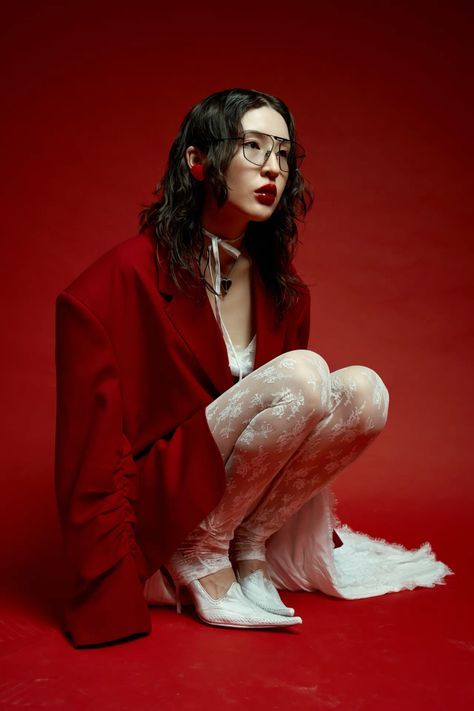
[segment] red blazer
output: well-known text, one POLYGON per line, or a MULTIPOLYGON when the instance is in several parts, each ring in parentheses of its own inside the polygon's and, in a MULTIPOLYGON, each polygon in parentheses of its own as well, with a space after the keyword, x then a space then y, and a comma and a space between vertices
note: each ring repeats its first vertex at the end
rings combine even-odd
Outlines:
MULTIPOLYGON (((207 425, 205 407, 235 383, 229 368, 225 343, 203 286, 198 299, 192 299, 176 288, 168 272, 166 258, 157 263, 151 233, 144 233, 121 243, 93 263, 56 298, 56 324, 57 419, 56 423, 55 486, 69 575, 67 603, 64 612, 64 626, 75 646, 106 642, 151 631, 150 612, 144 597, 144 584, 176 548, 180 541, 216 506, 226 486, 223 460, 207 425)), ((257 269, 251 270, 253 321, 257 336, 255 369, 283 352, 308 346, 310 298, 308 287, 298 289, 301 297, 277 326, 274 302, 267 294, 257 269)))

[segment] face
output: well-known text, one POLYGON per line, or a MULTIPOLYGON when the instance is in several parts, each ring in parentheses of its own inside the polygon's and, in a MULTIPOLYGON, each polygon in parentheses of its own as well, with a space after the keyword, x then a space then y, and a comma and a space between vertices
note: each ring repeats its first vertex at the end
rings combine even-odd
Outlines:
MULTIPOLYGON (((228 198, 221 211, 225 211, 230 219, 234 218, 249 221, 263 221, 269 219, 279 203, 288 179, 288 173, 280 170, 278 157, 275 153, 278 149, 279 144, 275 141, 274 149, 263 166, 252 164, 243 154, 241 142, 225 173, 225 177, 228 190, 228 198), (273 187, 268 193, 256 192, 269 185, 273 187)), ((288 128, 284 119, 278 112, 267 106, 249 110, 243 115, 241 122, 243 131, 255 131, 289 139, 288 128)))

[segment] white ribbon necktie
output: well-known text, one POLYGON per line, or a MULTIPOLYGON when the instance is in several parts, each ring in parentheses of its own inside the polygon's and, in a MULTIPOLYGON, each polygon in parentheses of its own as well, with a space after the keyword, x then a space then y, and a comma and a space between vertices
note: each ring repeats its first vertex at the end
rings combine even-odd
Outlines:
POLYGON ((222 318, 220 307, 220 299, 222 298, 221 285, 221 270, 219 250, 219 245, 226 251, 231 254, 237 259, 241 253, 238 249, 227 243, 226 241, 204 229, 203 232, 211 241, 211 245, 208 246, 208 252, 209 266, 214 289, 216 293, 214 296, 216 308, 216 319, 225 339, 229 344, 232 349, 234 356, 239 368, 239 383, 243 376, 240 360, 222 318), (210 257, 211 252, 214 260, 215 270, 215 274, 213 274, 210 257))

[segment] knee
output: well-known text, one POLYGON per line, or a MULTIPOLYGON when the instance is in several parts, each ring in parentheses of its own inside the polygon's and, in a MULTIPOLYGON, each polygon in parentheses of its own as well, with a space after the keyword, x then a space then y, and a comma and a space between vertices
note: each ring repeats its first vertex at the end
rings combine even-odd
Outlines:
POLYGON ((388 418, 389 394, 387 387, 377 372, 367 366, 359 365, 355 365, 343 370, 348 371, 347 376, 346 385, 349 389, 349 392, 356 401, 360 409, 360 420, 361 426, 364 431, 379 431, 383 429, 388 418))
POLYGON ((300 391, 304 399, 305 406, 309 412, 313 412, 317 413, 318 418, 326 416, 330 412, 331 393, 331 377, 328 365, 322 356, 310 350, 301 349, 288 352, 285 356, 290 359, 294 364, 292 371, 292 378, 294 386, 300 391))

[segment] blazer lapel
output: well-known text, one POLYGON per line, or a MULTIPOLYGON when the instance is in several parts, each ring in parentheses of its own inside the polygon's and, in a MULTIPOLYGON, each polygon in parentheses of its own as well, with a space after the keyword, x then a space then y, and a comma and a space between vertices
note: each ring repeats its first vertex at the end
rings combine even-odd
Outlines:
MULTIPOLYGON (((160 247, 160 263, 158 267, 158 289, 166 301, 165 310, 171 322, 194 355, 200 367, 219 394, 233 386, 234 379, 229 366, 226 345, 203 285, 195 288, 193 298, 176 287, 168 270, 168 261, 160 247)), ((281 353, 284 339, 283 323, 277 326, 275 322, 275 307, 271 297, 267 294, 257 268, 253 266, 251 277, 251 287, 253 320, 256 336, 255 369, 267 362, 281 353)), ((194 271, 198 277, 197 264, 194 271)))
MULTIPOLYGON (((158 267, 158 288, 162 296, 166 299, 165 310, 173 326, 196 358, 199 366, 215 390, 220 394, 233 385, 233 378, 227 363, 227 357, 225 345, 203 287, 196 286, 192 292, 192 296, 178 288, 174 283, 168 268, 168 261, 160 249, 160 263, 158 267)), ((196 264, 196 275, 198 275, 196 264)))
POLYGON ((266 290, 262 279, 258 271, 258 268, 254 265, 252 269, 252 299, 254 320, 254 324, 256 331, 256 349, 254 370, 281 354, 283 349, 285 331, 286 323, 284 318, 278 325, 276 319, 276 308, 273 300, 266 290))

